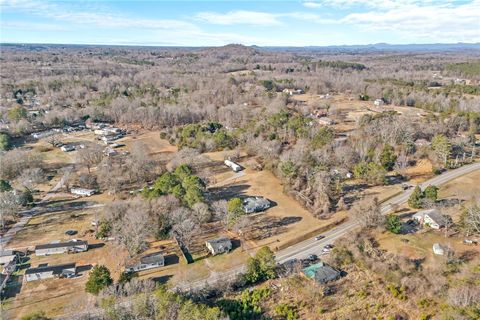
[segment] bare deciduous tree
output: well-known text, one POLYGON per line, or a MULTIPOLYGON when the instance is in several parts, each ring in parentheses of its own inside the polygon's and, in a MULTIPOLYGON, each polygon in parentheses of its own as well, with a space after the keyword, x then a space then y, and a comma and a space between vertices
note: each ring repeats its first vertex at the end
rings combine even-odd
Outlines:
POLYGON ((353 207, 350 211, 355 220, 359 222, 362 227, 369 228, 375 228, 383 224, 385 219, 381 212, 380 205, 377 197, 372 198, 374 199, 366 199, 362 201, 353 207))
POLYGON ((79 150, 78 149, 77 158, 77 162, 86 167, 88 171, 88 173, 91 173, 91 168, 95 166, 101 162, 103 158, 103 151, 100 145, 95 144, 79 150))

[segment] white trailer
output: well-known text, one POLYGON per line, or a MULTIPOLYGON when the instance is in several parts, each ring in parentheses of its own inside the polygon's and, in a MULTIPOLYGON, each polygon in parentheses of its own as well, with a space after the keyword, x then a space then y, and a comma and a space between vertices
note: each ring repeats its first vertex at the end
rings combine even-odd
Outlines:
POLYGON ((234 162, 229 160, 225 160, 224 162, 226 166, 230 167, 234 172, 238 172, 242 170, 241 166, 234 162))

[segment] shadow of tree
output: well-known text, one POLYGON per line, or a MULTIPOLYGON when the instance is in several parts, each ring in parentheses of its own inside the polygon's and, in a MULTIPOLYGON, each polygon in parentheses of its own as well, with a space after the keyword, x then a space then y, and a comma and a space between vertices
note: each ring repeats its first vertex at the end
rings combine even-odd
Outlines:
POLYGON ((287 231, 287 226, 298 222, 302 220, 302 217, 295 216, 285 217, 274 217, 262 215, 258 215, 252 219, 253 221, 245 233, 248 239, 257 240, 268 238, 285 232, 287 231))

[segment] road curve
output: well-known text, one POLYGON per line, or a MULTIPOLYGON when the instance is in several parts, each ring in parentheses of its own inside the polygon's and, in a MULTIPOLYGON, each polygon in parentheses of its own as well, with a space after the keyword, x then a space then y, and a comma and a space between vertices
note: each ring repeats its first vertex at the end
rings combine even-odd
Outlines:
MULTIPOLYGON (((355 228, 358 227, 358 223, 354 221, 348 221, 322 234, 324 238, 320 240, 316 241, 313 239, 306 240, 297 244, 279 251, 276 254, 276 258, 277 262, 282 263, 291 259, 299 259, 306 258, 308 255, 313 254, 320 255, 324 246, 332 243, 337 239, 347 234, 355 228)), ((459 177, 469 173, 480 169, 480 163, 474 163, 452 170, 448 171, 424 182, 418 185, 423 189, 429 185, 439 186, 459 177)), ((412 188, 386 201, 381 207, 381 211, 384 215, 391 211, 394 206, 400 205, 408 201, 408 199, 413 190, 412 188)))
MULTIPOLYGON (((276 253, 276 259, 278 263, 282 263, 291 259, 300 259, 305 258, 312 253, 320 256, 322 250, 325 245, 330 244, 339 238, 346 235, 359 225, 354 221, 348 221, 322 234, 325 238, 318 241, 311 239, 298 243, 285 249, 281 250, 276 253)), ((220 279, 232 279, 236 276, 244 272, 246 266, 239 266, 221 273, 217 273, 214 277, 178 284, 173 288, 182 291, 194 289, 199 289, 209 285, 213 285, 220 279)), ((429 185, 433 185, 438 186, 469 173, 480 169, 480 163, 473 164, 464 166, 460 168, 446 172, 420 184, 421 187, 424 188, 429 185)), ((406 203, 413 189, 410 189, 388 200, 382 205, 381 210, 384 215, 390 212, 393 206, 406 203)))

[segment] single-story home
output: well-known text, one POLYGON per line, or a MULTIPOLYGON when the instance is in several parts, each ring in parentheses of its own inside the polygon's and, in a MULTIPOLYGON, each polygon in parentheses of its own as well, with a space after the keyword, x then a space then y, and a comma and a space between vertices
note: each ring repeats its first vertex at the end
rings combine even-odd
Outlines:
POLYGON ((432 228, 435 229, 439 229, 445 227, 448 222, 447 218, 440 213, 437 209, 430 209, 426 210, 423 210, 418 212, 413 215, 413 218, 417 221, 422 225, 427 225, 432 228))
POLYGON ((71 188, 70 192, 75 195, 84 196, 91 196, 95 194, 96 192, 96 190, 94 189, 76 188, 71 188))
POLYGON ((303 273, 309 278, 313 279, 319 283, 323 284, 339 279, 341 276, 341 272, 338 270, 322 262, 320 262, 303 269, 303 273))
POLYGON ((0 251, 0 265, 5 265, 11 262, 16 260, 18 256, 18 254, 16 251, 10 250, 2 250, 4 251, 0 251))
POLYGON ((45 256, 53 254, 74 253, 83 252, 88 250, 88 245, 87 241, 79 240, 73 240, 68 242, 48 243, 50 244, 39 245, 35 247, 35 254, 38 256, 45 256))
POLYGON ((232 249, 232 244, 231 240, 225 237, 220 237, 220 238, 209 240, 206 241, 206 246, 209 251, 210 251, 212 255, 215 255, 223 253, 228 252, 232 249))
POLYGON ((153 253, 148 255, 141 258, 139 262, 133 265, 127 266, 124 271, 131 272, 136 272, 164 266, 165 260, 163 255, 159 252, 155 253, 153 253))
POLYGON ((269 208, 270 208, 271 204, 269 200, 263 197, 249 197, 243 200, 243 209, 246 214, 251 213, 263 211, 269 208))
POLYGON ((32 281, 41 280, 51 278, 64 278, 62 277, 70 278, 76 275, 76 263, 69 263, 67 264, 52 266, 45 265, 35 268, 30 268, 26 270, 25 275, 25 281, 29 282, 32 281))

